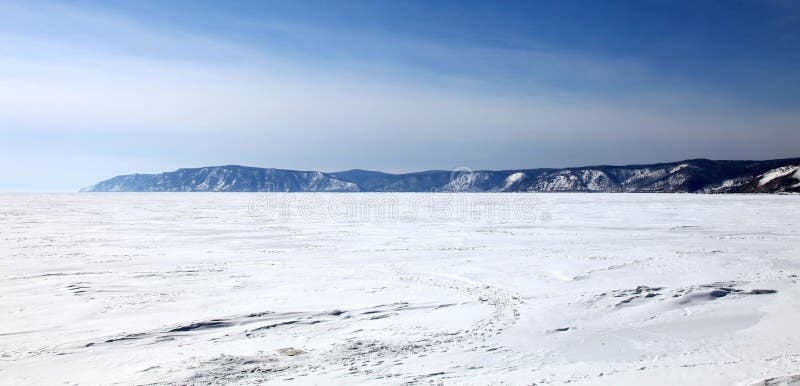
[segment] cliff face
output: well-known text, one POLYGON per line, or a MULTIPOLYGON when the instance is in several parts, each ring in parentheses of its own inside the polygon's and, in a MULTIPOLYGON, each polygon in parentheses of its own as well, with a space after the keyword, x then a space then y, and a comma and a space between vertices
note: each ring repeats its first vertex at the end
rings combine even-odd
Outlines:
POLYGON ((232 166, 226 166, 185 169, 159 174, 141 174, 117 176, 83 190, 93 192, 189 192, 193 191, 238 192, 272 191, 287 192, 541 192, 688 192, 715 193, 761 193, 800 192, 800 158, 760 161, 716 161, 701 159, 659 164, 616 166, 597 166, 557 169, 528 169, 497 171, 431 171, 402 174, 391 174, 373 171, 358 170, 330 173, 232 166))

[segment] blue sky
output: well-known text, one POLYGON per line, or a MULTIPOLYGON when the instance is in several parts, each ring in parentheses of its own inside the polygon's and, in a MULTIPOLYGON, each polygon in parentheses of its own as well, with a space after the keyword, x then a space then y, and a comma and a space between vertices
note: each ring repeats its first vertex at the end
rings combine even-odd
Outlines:
POLYGON ((166 171, 184 167, 230 164, 330 171, 359 168, 401 172, 464 166, 492 169, 640 163, 700 157, 719 159, 760 159, 800 156, 800 2, 776 1, 554 1, 550 2, 426 1, 301 1, 0 2, 0 191, 71 191, 117 174, 166 171))

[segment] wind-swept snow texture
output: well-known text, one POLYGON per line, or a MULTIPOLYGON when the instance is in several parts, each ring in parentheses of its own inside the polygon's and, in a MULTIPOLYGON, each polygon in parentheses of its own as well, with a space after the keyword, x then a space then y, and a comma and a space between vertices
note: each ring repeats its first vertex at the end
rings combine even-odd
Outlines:
MULTIPOLYGON (((0 224, 0 384, 206 384, 210 383, 379 384, 427 383, 462 384, 671 384, 720 385, 789 382, 800 378, 800 197, 791 195, 523 194, 368 194, 278 193, 262 196, 241 193, 87 194, 67 195, 1 195, 0 224), (379 220, 364 215, 378 204, 390 212, 379 220), (509 201, 518 197, 536 198, 524 208, 509 201)), ((520 175, 506 180, 510 185, 526 178, 520 175)))

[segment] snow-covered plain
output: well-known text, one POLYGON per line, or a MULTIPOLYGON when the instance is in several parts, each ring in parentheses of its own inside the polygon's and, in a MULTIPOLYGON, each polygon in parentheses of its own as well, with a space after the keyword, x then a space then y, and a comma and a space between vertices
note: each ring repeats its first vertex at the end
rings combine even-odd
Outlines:
POLYGON ((800 369, 800 196, 651 194, 297 194, 200 193, 0 195, 0 384, 264 383, 331 384, 375 383, 516 384, 750 384, 774 378, 790 382, 800 369))

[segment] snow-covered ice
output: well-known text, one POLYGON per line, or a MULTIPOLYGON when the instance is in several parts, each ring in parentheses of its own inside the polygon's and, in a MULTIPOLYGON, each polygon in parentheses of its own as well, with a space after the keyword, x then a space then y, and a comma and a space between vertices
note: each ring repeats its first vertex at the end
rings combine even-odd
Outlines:
POLYGON ((116 194, 0 195, 0 384, 25 384, 260 383, 335 384, 372 383, 518 384, 549 383, 604 384, 751 384, 773 378, 790 380, 800 372, 800 197, 759 195, 607 194, 375 194, 122 193, 116 194))

